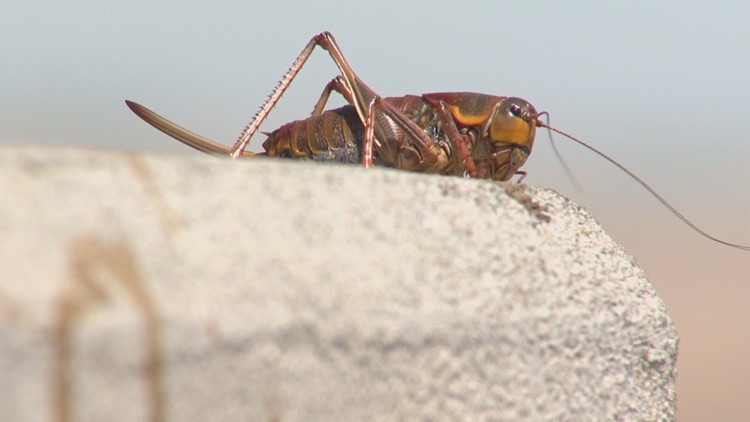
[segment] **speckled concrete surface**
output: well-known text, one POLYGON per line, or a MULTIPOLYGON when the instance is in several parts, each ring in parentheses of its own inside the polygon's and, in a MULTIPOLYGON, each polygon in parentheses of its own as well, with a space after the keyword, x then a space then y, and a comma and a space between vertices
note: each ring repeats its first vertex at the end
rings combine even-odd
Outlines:
POLYGON ((385 170, 269 160, 233 162, 208 157, 129 154, 99 151, 8 148, 0 150, 0 368, 3 375, 0 420, 50 420, 68 415, 78 420, 414 420, 670 420, 674 414, 674 385, 677 336, 663 304, 639 268, 582 208, 547 190, 385 170))

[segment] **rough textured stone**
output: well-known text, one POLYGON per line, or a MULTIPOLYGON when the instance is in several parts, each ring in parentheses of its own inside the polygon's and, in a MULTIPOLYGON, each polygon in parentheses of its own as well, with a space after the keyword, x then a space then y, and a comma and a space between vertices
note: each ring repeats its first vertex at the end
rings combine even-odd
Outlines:
POLYGON ((209 158, 71 150, 5 148, 0 155, 0 420, 49 420, 71 415, 76 420, 357 420, 433 419, 558 421, 565 420, 663 420, 673 418, 677 335, 662 303, 640 269, 583 209, 549 190, 386 170, 257 159, 238 162, 209 158))

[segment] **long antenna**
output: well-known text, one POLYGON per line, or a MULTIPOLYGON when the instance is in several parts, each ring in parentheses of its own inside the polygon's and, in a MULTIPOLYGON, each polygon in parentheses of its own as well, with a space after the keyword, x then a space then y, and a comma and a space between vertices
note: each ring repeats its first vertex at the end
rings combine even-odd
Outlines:
POLYGON ((694 230, 703 236, 718 243, 745 251, 750 251, 750 246, 743 245, 732 243, 722 240, 710 235, 700 228, 677 210, 648 184, 639 177, 622 165, 604 153, 594 147, 563 131, 550 126, 537 118, 536 126, 544 127, 568 138, 599 155, 617 167, 637 182, 650 193, 669 210, 682 221, 694 230))
POLYGON ((559 151, 553 138, 551 128, 549 121, 550 117, 548 112, 545 111, 538 114, 537 117, 538 118, 544 114, 546 118, 546 126, 549 140, 552 147, 553 151, 566 174, 568 178, 571 182, 577 192, 582 192, 582 187, 581 185, 559 151))

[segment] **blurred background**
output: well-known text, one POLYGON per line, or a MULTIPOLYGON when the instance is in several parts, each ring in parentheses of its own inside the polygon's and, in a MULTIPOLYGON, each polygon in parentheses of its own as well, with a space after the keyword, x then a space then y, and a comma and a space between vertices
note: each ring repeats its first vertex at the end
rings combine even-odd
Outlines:
MULTIPOLYGON (((742 1, 705 2, 691 1, 545 1, 525 2, 383 1, 354 4, 350 1, 280 2, 225 1, 217 2, 132 0, 128 2, 75 1, 55 2, 30 1, 5 3, 0 18, 0 145, 77 146, 112 149, 198 154, 144 124, 125 107, 123 99, 136 100, 195 132, 231 145, 309 38, 321 30, 332 30, 354 70, 383 96, 443 91, 464 91, 521 96, 551 114, 551 123, 603 150, 646 180, 678 209, 711 234, 731 242, 750 244, 750 30, 750 3, 742 1)), ((639 186, 602 159, 557 135, 557 144, 584 189, 578 193, 557 162, 544 132, 540 132, 527 169, 527 184, 552 188, 585 206, 643 267, 668 307, 681 337, 678 367, 678 418, 682 421, 750 421, 750 254, 706 240, 679 221, 639 186)), ((315 53, 262 129, 268 130, 308 115, 324 85, 338 72, 326 53, 315 53)), ((260 150, 261 135, 249 147, 260 150)))

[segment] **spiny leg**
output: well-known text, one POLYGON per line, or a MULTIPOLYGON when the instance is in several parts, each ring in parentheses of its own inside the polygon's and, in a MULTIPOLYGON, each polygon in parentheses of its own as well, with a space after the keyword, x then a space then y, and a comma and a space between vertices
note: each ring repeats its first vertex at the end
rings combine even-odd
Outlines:
MULTIPOLYGON (((324 32, 316 36, 320 46, 327 51, 334 62, 339 69, 341 74, 341 93, 350 105, 354 107, 361 121, 364 126, 370 105, 375 98, 379 98, 379 95, 362 81, 355 73, 344 57, 339 46, 330 32, 324 32)), ((401 135, 401 128, 381 112, 376 106, 371 116, 373 123, 373 131, 376 138, 381 140, 390 139, 395 139, 401 135)))
POLYGON ((280 81, 276 86, 266 101, 255 115, 250 123, 243 131, 240 136, 231 149, 230 156, 236 158, 242 154, 254 133, 255 133, 272 109, 276 104, 311 54, 314 48, 318 43, 317 36, 311 39, 303 49, 280 81))
MULTIPOLYGON (((253 135, 289 86, 311 54, 316 46, 320 46, 327 51, 332 59, 339 69, 344 83, 349 89, 345 90, 351 94, 344 95, 356 109, 363 123, 365 119, 367 104, 376 94, 359 79, 345 59, 333 36, 328 32, 323 32, 313 37, 303 49, 280 81, 269 96, 267 100, 253 118, 250 124, 245 128, 232 148, 230 156, 236 158, 241 155, 253 135)), ((386 129, 381 127, 381 131, 386 129)), ((318 109, 317 105, 314 111, 318 109)))
POLYGON ((350 89, 352 98, 351 105, 354 106, 358 113, 363 123, 366 116, 366 110, 372 100, 377 94, 359 79, 343 55, 340 48, 331 33, 326 31, 318 35, 316 38, 320 46, 327 51, 341 73, 344 82, 350 89))

